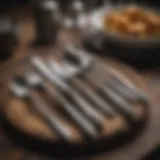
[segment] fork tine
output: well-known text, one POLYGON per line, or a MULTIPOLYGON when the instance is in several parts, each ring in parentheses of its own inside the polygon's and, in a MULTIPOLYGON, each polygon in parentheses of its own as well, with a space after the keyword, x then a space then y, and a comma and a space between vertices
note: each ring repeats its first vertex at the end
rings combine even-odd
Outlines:
MULTIPOLYGON (((104 85, 102 86, 97 83, 97 81, 93 81, 95 80, 87 77, 85 77, 85 80, 93 86, 96 85, 98 87, 100 87, 100 91, 99 89, 100 93, 101 93, 105 96, 103 97, 107 97, 108 100, 111 101, 113 107, 117 106, 116 107, 116 111, 117 109, 117 108, 127 117, 131 117, 133 119, 138 119, 139 117, 138 115, 137 117, 136 111, 135 111, 133 106, 127 102, 126 102, 124 98, 115 92, 110 86, 104 85)), ((110 105, 110 102, 109 103, 110 105)))
POLYGON ((108 85, 109 85, 125 98, 131 101, 140 101, 146 103, 148 102, 147 98, 145 94, 139 90, 135 88, 131 88, 127 85, 126 84, 126 83, 117 77, 113 77, 109 80, 111 81, 107 81, 108 85))
POLYGON ((135 102, 136 101, 142 101, 141 97, 134 92, 134 91, 129 89, 120 83, 117 82, 117 79, 112 79, 108 80, 104 83, 111 88, 120 95, 124 98, 129 101, 135 102))
MULTIPOLYGON (((137 99, 145 103, 148 102, 147 98, 143 91, 142 91, 135 86, 135 84, 122 74, 116 70, 112 68, 107 68, 106 70, 110 77, 114 79, 113 80, 116 82, 114 83, 118 83, 124 88, 122 89, 128 91, 128 95, 130 91, 130 95, 134 96, 132 97, 137 97, 137 99)), ((102 67, 103 67, 102 63, 101 66, 102 67)))
POLYGON ((113 117, 117 115, 115 110, 105 101, 93 90, 87 86, 88 85, 83 82, 77 79, 74 79, 73 82, 76 86, 77 87, 90 99, 96 104, 98 108, 102 110, 107 116, 113 117))
POLYGON ((115 105, 117 109, 118 108, 126 117, 131 118, 134 120, 137 120, 138 118, 138 117, 135 110, 133 106, 127 102, 121 97, 110 88, 105 86, 102 89, 103 94, 114 104, 114 107, 115 105))
POLYGON ((68 101, 63 95, 62 93, 61 93, 57 90, 53 89, 53 88, 48 86, 47 84, 43 84, 45 91, 46 92, 51 96, 53 97, 54 96, 58 101, 58 102, 62 105, 60 106, 64 108, 62 109, 66 111, 68 115, 70 115, 73 120, 77 123, 84 133, 88 135, 88 136, 93 138, 97 136, 98 133, 93 123, 90 121, 80 112, 69 102, 68 101))

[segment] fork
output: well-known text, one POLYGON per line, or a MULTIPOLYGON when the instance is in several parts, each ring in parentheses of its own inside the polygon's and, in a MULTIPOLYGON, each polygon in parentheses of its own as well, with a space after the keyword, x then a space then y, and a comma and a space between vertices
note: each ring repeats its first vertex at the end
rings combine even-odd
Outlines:
MULTIPOLYGON (((131 119, 137 119, 137 115, 135 110, 133 106, 128 102, 132 101, 131 102, 139 101, 146 102, 147 100, 143 93, 137 90, 133 84, 124 78, 122 80, 122 75, 120 80, 113 72, 111 78, 108 79, 110 80, 106 80, 104 85, 101 88, 106 97, 109 98, 114 105, 123 112, 122 113, 131 117, 133 118, 131 119), (125 84, 123 83, 126 82, 125 84)), ((76 83, 79 83, 75 86, 79 86, 79 87, 82 91, 83 87, 86 93, 85 93, 89 98, 93 100, 95 104, 98 104, 99 108, 103 109, 103 111, 108 113, 108 110, 111 115, 115 115, 112 113, 114 113, 111 107, 100 98, 95 92, 84 83, 83 82, 82 80, 80 81, 76 79, 76 83)), ((70 52, 75 55, 78 54, 78 56, 80 55, 83 57, 89 57, 89 55, 83 50, 75 47, 71 45, 67 49, 66 47, 67 52, 70 52)), ((53 67, 55 66, 51 66, 52 70, 56 70, 57 69, 53 67)), ((64 78, 70 78, 71 80, 71 77, 65 77, 65 75, 61 77, 64 78)), ((94 62, 94 58, 92 58, 93 60, 94 62)), ((88 80, 89 82, 92 80, 88 80)), ((110 72, 109 70, 107 73, 110 72)), ((58 75, 61 76, 61 74, 58 75)), ((52 62, 53 64, 53 59, 52 62)))
POLYGON ((71 87, 63 80, 51 71, 49 67, 47 65, 40 57, 37 56, 32 59, 32 64, 37 71, 45 78, 46 78, 52 83, 59 89, 64 92, 71 97, 82 112, 88 116, 88 118, 92 120, 95 124, 101 128, 103 126, 103 122, 107 119, 106 118, 103 113, 99 112, 97 109, 93 108, 91 104, 86 101, 75 89, 71 87))
POLYGON ((61 104, 61 108, 65 111, 67 112, 67 113, 81 129, 83 133, 85 133, 86 136, 90 138, 96 137, 98 134, 98 132, 94 124, 90 121, 80 112, 70 103, 60 91, 56 90, 45 83, 43 78, 39 75, 36 73, 32 71, 33 72, 28 72, 25 76, 26 79, 31 86, 41 86, 46 93, 50 96, 55 98, 58 102, 59 103, 61 104))
POLYGON ((60 137, 67 141, 69 141, 72 135, 72 131, 67 128, 66 126, 61 123, 57 116, 57 115, 53 114, 55 113, 51 111, 47 105, 39 95, 34 92, 34 94, 31 89, 27 83, 24 78, 20 77, 15 77, 17 78, 14 78, 10 86, 13 93, 13 94, 22 99, 26 99, 30 101, 33 105, 35 108, 46 121, 52 129, 54 129, 55 132, 56 130, 59 136, 60 134, 60 137))
MULTIPOLYGON (((92 61, 94 62, 95 59, 97 59, 99 64, 98 67, 100 70, 100 71, 105 68, 105 73, 109 75, 110 76, 110 80, 106 80, 106 85, 108 84, 110 86, 116 91, 120 94, 125 98, 131 101, 140 101, 146 103, 148 102, 147 97, 140 89, 136 89, 138 88, 127 78, 122 75, 122 74, 115 70, 110 68, 107 68, 105 64, 103 64, 103 61, 99 60, 94 56, 92 56, 92 61), (120 85, 117 85, 118 84, 120 85)), ((81 55, 83 56, 81 57, 91 57, 90 54, 80 47, 75 47, 74 45, 70 45, 64 49, 66 49, 66 51, 78 56, 81 55)))
MULTIPOLYGON (((123 114, 127 115, 127 117, 131 117, 133 119, 137 119, 137 114, 134 108, 131 104, 126 101, 126 99, 121 96, 120 95, 117 91, 117 94, 114 89, 115 87, 109 83, 105 83, 101 89, 105 97, 109 98, 109 100, 115 105, 113 106, 117 106, 117 108, 121 110, 123 114)), ((74 78, 73 83, 76 87, 78 87, 88 98, 94 102, 94 106, 95 105, 105 113, 105 114, 111 116, 109 117, 113 117, 117 115, 117 113, 110 104, 105 101, 94 91, 85 84, 82 80, 78 80, 77 78, 74 78)), ((51 67, 54 72, 55 68, 53 68, 53 64, 51 67)), ((58 75, 58 70, 57 72, 57 76, 61 76, 61 74, 58 75)), ((63 76, 60 78, 64 78, 63 76)), ((81 103, 82 105, 84 104, 82 103, 81 103)), ((118 89, 120 88, 115 88, 118 89)), ((66 78, 68 78, 67 76, 66 78)))
MULTIPOLYGON (((116 116, 117 114, 115 110, 105 101, 97 94, 82 81, 77 78, 76 79, 74 78, 73 83, 73 84, 81 90, 85 96, 86 96, 94 102, 94 103, 98 108, 99 109, 103 111, 107 116, 112 117, 116 116)), ((61 77, 61 79, 65 79, 65 80, 73 78, 74 76, 75 78, 75 74, 73 75, 67 73, 70 73, 69 69, 68 71, 64 69, 63 70, 65 71, 61 72, 60 72, 58 68, 57 68, 55 64, 56 64, 56 61, 52 60, 49 60, 49 66, 52 70, 57 76, 61 77)), ((72 65, 70 64, 68 63, 68 65, 72 65)))

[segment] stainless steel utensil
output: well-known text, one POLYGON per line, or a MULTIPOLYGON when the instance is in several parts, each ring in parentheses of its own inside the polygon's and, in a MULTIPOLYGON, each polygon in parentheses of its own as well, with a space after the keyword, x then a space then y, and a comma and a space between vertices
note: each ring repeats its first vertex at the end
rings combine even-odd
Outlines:
MULTIPOLYGON (((118 106, 118 108, 122 110, 125 115, 129 115, 132 119, 136 119, 137 115, 133 105, 130 104, 130 102, 133 103, 137 101, 144 102, 145 104, 148 102, 146 97, 145 94, 136 88, 134 84, 121 75, 117 76, 118 75, 113 72, 108 70, 108 71, 105 73, 110 75, 109 79, 106 81, 104 85, 102 85, 102 88, 101 88, 106 96, 114 103, 114 105, 118 106)), ((111 114, 110 106, 109 109, 108 106, 107 102, 103 104, 107 105, 106 106, 102 105, 102 99, 100 98, 99 100, 99 97, 94 91, 87 87, 87 85, 81 81, 75 82, 79 83, 77 85, 80 89, 85 91, 85 95, 94 101, 94 104, 100 104, 98 105, 101 109, 103 108, 104 109, 105 107, 106 111, 108 108, 111 114), (97 98, 98 96, 98 100, 97 98)), ((77 54, 82 56, 83 57, 89 57, 89 56, 84 50, 70 46, 70 48, 68 51, 75 55, 77 54)), ((57 70, 57 76, 61 76, 61 78, 72 79, 71 77, 65 77, 65 73, 64 75, 61 75, 57 70)), ((53 70, 56 70, 56 68, 53 69, 53 66, 51 66, 53 70)), ((102 68, 106 68, 105 66, 102 68)))
POLYGON ((51 71, 40 57, 34 57, 32 60, 32 64, 40 74, 44 76, 46 78, 57 87, 71 97, 75 102, 81 111, 85 114, 98 126, 103 126, 103 122, 105 121, 105 116, 100 112, 96 109, 91 107, 93 106, 83 98, 75 89, 71 87, 63 80, 51 71))
POLYGON ((133 106, 124 99, 108 86, 103 86, 102 90, 104 94, 108 99, 109 100, 123 113, 125 114, 123 115, 130 117, 134 120, 137 120, 137 116, 138 118, 136 111, 133 106))
MULTIPOLYGON (((78 75, 76 72, 72 74, 69 73, 71 73, 69 69, 67 71, 67 67, 65 67, 63 66, 63 62, 62 60, 62 64, 58 64, 62 67, 60 71, 56 65, 56 61, 52 60, 49 60, 49 64, 51 69, 52 69, 53 73, 57 75, 59 77, 64 80, 69 80, 74 79, 73 82, 80 90, 82 90, 85 96, 94 102, 95 105, 107 115, 113 117, 117 114, 116 113, 110 105, 106 102, 97 94, 83 82, 80 80, 74 78, 77 74, 78 75)), ((87 65, 88 67, 90 57, 86 55, 85 57, 83 54, 81 54, 72 52, 68 53, 69 52, 65 53, 71 54, 71 53, 76 56, 77 55, 82 56, 82 58, 81 58, 83 62, 82 64, 87 64, 85 65, 81 65, 85 67, 79 67, 83 69, 80 70, 82 72, 86 71, 84 69, 87 69, 87 65), (84 62, 86 61, 87 63, 84 62)), ((72 68, 73 67, 70 61, 67 62, 68 68, 72 68)), ((76 65, 75 67, 75 71, 76 71, 76 65)))
MULTIPOLYGON (((100 71, 101 72, 105 72, 108 78, 105 83, 107 84, 116 91, 119 92, 120 95, 124 97, 128 100, 135 101, 140 101, 146 103, 148 103, 148 99, 146 95, 141 89, 136 87, 134 83, 118 71, 114 70, 115 69, 107 68, 106 65, 102 62, 104 61, 97 60, 99 64, 98 67, 98 68, 100 71)), ((67 49, 68 52, 76 55, 80 55, 84 58, 83 59, 87 58, 89 59, 91 57, 89 53, 90 52, 85 51, 83 48, 79 48, 72 45, 70 45, 67 49)), ((96 58, 92 54, 92 63, 93 65, 96 58)))
POLYGON ((62 138, 69 142, 70 139, 72 134, 71 133, 72 131, 64 125, 62 124, 60 120, 54 112, 52 112, 52 111, 39 95, 34 93, 35 94, 33 94, 31 89, 27 83, 24 78, 20 77, 16 77, 12 82, 11 85, 11 89, 14 94, 18 97, 23 99, 26 98, 32 103, 34 107, 40 114, 48 123, 49 125, 53 130, 58 132, 58 136, 59 134, 61 139, 62 138))
POLYGON ((42 77, 41 77, 36 73, 32 71, 33 72, 27 72, 29 73, 25 75, 25 77, 27 81, 30 85, 35 87, 36 86, 41 86, 46 93, 50 96, 55 98, 61 106, 61 107, 74 121, 81 129, 83 132, 91 138, 96 137, 98 134, 98 130, 97 132, 96 128, 93 123, 86 118, 85 115, 84 115, 76 109, 76 107, 68 101, 62 93, 54 88, 53 88, 49 86, 44 82, 42 77))
POLYGON ((48 61, 49 65, 53 72, 58 74, 59 75, 64 79, 70 78, 68 79, 70 79, 84 72, 92 66, 93 62, 94 61, 92 57, 76 50, 76 53, 75 50, 72 46, 68 45, 69 46, 65 46, 64 51, 64 56, 60 62, 61 63, 55 63, 57 62, 52 59, 49 59, 48 61))
POLYGON ((108 85, 116 92, 126 99, 131 102, 137 102, 135 101, 139 102, 138 101, 146 104, 148 102, 147 98, 144 93, 143 93, 139 91, 134 89, 130 89, 121 81, 117 78, 118 79, 114 78, 112 78, 106 82, 106 86, 108 85))

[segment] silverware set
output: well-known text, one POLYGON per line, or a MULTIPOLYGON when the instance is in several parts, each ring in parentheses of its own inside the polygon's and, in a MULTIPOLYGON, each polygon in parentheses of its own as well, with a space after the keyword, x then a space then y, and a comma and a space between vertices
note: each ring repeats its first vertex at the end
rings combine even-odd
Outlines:
POLYGON ((61 61, 62 62, 57 63, 54 59, 49 58, 44 60, 40 56, 36 55, 31 57, 30 64, 30 68, 25 71, 22 76, 18 76, 14 77, 10 86, 12 91, 15 96, 20 98, 31 102, 34 108, 43 118, 47 122, 48 126, 54 130, 60 137, 62 139, 68 142, 71 139, 72 131, 63 124, 57 115, 49 104, 37 93, 37 89, 41 89, 45 94, 58 103, 61 110, 63 110, 72 121, 74 125, 78 127, 83 135, 87 138, 92 139, 98 138, 101 134, 107 119, 114 119, 115 117, 120 115, 126 119, 126 123, 139 121, 133 102, 144 102, 148 103, 147 97, 145 95, 141 90, 133 87, 124 82, 122 78, 117 77, 112 74, 111 78, 104 81, 106 81, 98 90, 100 91, 95 90, 92 86, 92 80, 85 78, 85 72, 97 63, 97 59, 91 56, 86 52, 83 49, 77 48, 73 46, 65 47, 65 52, 64 56, 61 61))

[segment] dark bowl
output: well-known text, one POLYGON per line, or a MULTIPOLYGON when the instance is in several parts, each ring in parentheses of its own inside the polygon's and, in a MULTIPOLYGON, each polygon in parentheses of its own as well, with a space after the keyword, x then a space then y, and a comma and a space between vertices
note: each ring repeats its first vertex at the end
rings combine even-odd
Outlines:
MULTIPOLYGON (((124 61, 130 64, 133 62, 133 65, 138 65, 143 63, 146 66, 148 63, 148 61, 154 61, 158 59, 160 59, 159 50, 160 52, 160 37, 151 38, 145 39, 140 39, 126 36, 116 35, 106 30, 104 30, 103 22, 104 14, 107 14, 114 10, 121 9, 127 6, 125 5, 118 5, 116 6, 109 6, 101 8, 90 13, 89 15, 85 15, 83 19, 86 19, 85 25, 83 25, 84 44, 86 48, 87 49, 97 53, 97 52, 101 54, 102 55, 108 56, 115 57, 124 61)), ((147 7, 141 6, 146 10, 147 10, 159 12, 159 10, 154 8, 147 7)))
MULTIPOLYGON (((89 36, 95 33, 103 34, 103 41, 110 41, 115 44, 122 47, 131 48, 154 48, 158 46, 160 46, 160 36, 150 37, 143 39, 136 37, 123 35, 121 34, 117 34, 110 31, 109 28, 107 31, 107 28, 104 28, 104 16, 106 16, 110 13, 118 10, 122 10, 123 9, 130 5, 114 5, 116 6, 111 6, 105 7, 95 11, 89 15, 89 20, 90 20, 88 25, 87 28, 89 31, 87 35, 88 36, 89 36)), ((157 9, 150 8, 142 6, 139 6, 143 9, 148 11, 160 13, 160 11, 157 9)))

